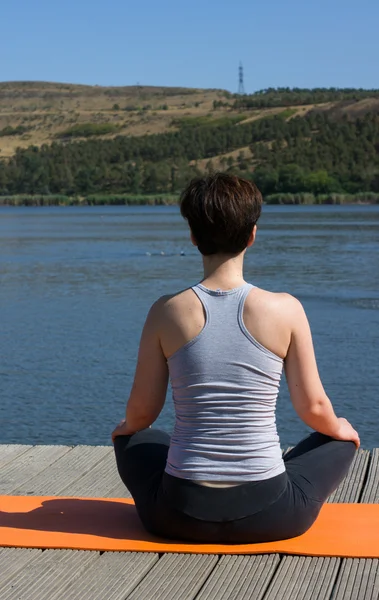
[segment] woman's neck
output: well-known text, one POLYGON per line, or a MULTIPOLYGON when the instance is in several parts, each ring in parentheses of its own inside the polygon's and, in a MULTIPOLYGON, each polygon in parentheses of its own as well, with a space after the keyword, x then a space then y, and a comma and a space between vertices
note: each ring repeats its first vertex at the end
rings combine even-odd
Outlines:
POLYGON ((211 289, 220 289, 224 290, 231 289, 241 286, 244 282, 243 273, 243 263, 245 251, 237 255, 224 255, 218 254, 207 256, 203 256, 204 276, 203 283, 211 289))

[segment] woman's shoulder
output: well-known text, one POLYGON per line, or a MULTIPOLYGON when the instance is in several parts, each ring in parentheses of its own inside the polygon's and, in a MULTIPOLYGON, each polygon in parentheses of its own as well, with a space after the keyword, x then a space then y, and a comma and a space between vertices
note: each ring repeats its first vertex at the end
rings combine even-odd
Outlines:
POLYGON ((246 306, 258 305, 262 308, 264 308, 277 311, 279 309, 284 312, 290 311, 291 312, 296 311, 301 304, 299 300, 294 296, 287 292, 274 292, 253 286, 246 300, 246 306))
POLYGON ((244 323, 251 335, 272 352, 283 359, 287 353, 293 330, 299 315, 299 310, 303 310, 301 304, 295 297, 288 293, 284 292, 272 292, 258 288, 253 288, 246 299, 243 315, 244 323))
POLYGON ((191 290, 191 288, 187 288, 176 293, 162 296, 155 302, 151 310, 153 314, 154 324, 155 330, 157 331, 164 354, 167 358, 171 356, 182 346, 197 335, 204 326, 204 320, 203 309, 196 296, 191 290))
POLYGON ((196 303, 196 297, 191 288, 190 287, 171 294, 162 295, 155 301, 150 310, 156 317, 169 316, 176 313, 178 310, 182 311, 183 309, 190 308, 196 303))

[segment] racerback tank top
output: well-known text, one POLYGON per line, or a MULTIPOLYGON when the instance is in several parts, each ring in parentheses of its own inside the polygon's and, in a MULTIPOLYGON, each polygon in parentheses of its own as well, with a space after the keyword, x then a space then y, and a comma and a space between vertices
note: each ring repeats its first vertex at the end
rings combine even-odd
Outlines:
POLYGON ((202 303, 205 313, 205 323, 201 332, 172 355, 168 361, 176 418, 165 471, 175 477, 200 481, 244 482, 262 480, 277 476, 285 471, 276 425, 275 414, 276 404, 283 367, 283 360, 258 342, 245 327, 243 319, 243 309, 247 295, 254 286, 247 284, 229 291, 211 290, 199 284, 192 288, 202 303))

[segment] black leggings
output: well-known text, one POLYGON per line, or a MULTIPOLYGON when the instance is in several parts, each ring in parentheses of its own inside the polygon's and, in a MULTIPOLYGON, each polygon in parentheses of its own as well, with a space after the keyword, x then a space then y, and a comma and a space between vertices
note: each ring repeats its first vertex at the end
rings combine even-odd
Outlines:
POLYGON ((354 458, 356 447, 353 442, 338 441, 318 433, 313 433, 284 456, 286 472, 268 480, 244 483, 233 487, 221 488, 203 486, 191 481, 170 476, 165 471, 168 450, 170 442, 169 435, 160 430, 148 429, 129 436, 117 437, 114 445, 118 470, 122 480, 134 499, 138 514, 147 531, 165 538, 202 543, 250 543, 272 541, 294 537, 304 533, 315 521, 322 505, 330 494, 334 491, 345 477, 354 458))

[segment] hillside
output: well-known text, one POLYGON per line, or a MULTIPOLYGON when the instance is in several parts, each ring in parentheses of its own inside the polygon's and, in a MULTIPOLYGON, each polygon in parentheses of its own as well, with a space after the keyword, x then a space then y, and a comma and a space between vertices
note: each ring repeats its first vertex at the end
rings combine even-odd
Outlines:
POLYGON ((346 89, 270 89, 244 96, 237 96, 223 90, 209 90, 136 86, 115 88, 32 82, 0 83, 0 194, 65 194, 72 195, 98 193, 176 193, 192 175, 220 168, 256 179, 265 194, 305 192, 314 194, 331 193, 379 192, 379 91, 346 89))
POLYGON ((278 114, 285 109, 293 111, 291 115, 304 116, 310 111, 316 109, 333 114, 361 115, 371 111, 379 112, 379 96, 353 100, 339 100, 332 102, 308 102, 303 105, 294 104, 286 98, 272 103, 278 106, 270 106, 270 101, 256 93, 252 107, 247 100, 246 106, 235 96, 224 90, 210 90, 137 86, 125 87, 107 87, 35 82, 0 82, 0 159, 12 156, 17 148, 25 148, 31 145, 39 146, 68 138, 83 139, 90 138, 111 139, 118 135, 139 136, 177 130, 176 121, 190 117, 205 117, 216 120, 222 115, 229 118, 245 116, 245 123, 270 115, 278 114), (236 99, 243 105, 235 108, 236 99), (80 126, 85 127, 81 135, 80 126), (216 103, 221 105, 214 109, 216 103), (92 132, 89 124, 94 126, 92 132))
MULTIPOLYGON (((140 135, 165 132, 173 129, 172 121, 179 118, 191 116, 202 117, 212 111, 214 102, 231 95, 221 90, 202 90, 183 88, 166 88, 134 86, 130 87, 108 87, 29 82, 0 83, 0 158, 8 157, 14 154, 17 147, 25 148, 32 144, 39 146, 65 137, 65 132, 79 125, 88 124, 108 126, 110 132, 94 136, 110 140, 117 135, 140 135), (7 127, 10 135, 6 135, 7 127)), ((81 135, 75 135, 75 139, 80 139, 81 135)))

